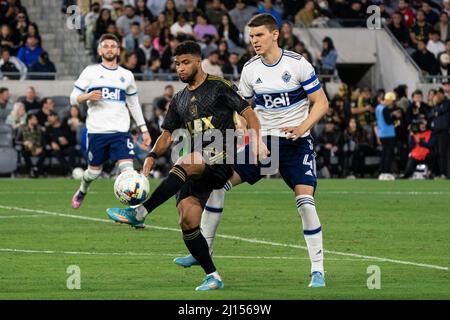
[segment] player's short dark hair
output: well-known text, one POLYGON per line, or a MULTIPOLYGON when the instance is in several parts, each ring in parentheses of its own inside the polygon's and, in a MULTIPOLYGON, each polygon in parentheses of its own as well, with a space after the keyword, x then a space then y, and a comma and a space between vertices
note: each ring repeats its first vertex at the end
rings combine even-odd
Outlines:
POLYGON ((103 41, 108 40, 112 40, 116 42, 120 47, 120 42, 117 36, 113 34, 107 33, 101 36, 99 40, 99 44, 101 44, 103 41))
POLYGON ((271 14, 267 13, 262 13, 264 14, 259 14, 254 16, 248 23, 248 27, 255 27, 264 26, 271 32, 279 28, 276 20, 271 14))
POLYGON ((174 55, 175 56, 186 54, 190 54, 196 56, 201 57, 202 55, 200 46, 196 43, 196 42, 188 40, 190 41, 185 41, 181 43, 177 46, 175 50, 174 55))
POLYGON ((0 87, 0 94, 2 94, 7 91, 9 91, 9 89, 5 87, 0 87))

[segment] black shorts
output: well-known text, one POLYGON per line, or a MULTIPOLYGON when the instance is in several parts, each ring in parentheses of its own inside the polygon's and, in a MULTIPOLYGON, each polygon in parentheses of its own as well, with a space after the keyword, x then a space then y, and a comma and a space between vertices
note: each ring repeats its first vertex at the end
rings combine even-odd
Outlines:
POLYGON ((231 177, 233 173, 233 169, 232 165, 226 164, 216 164, 214 165, 206 165, 205 169, 202 175, 195 177, 190 177, 176 195, 176 204, 178 205, 181 200, 191 196, 198 199, 203 210, 212 191, 223 187, 231 177))

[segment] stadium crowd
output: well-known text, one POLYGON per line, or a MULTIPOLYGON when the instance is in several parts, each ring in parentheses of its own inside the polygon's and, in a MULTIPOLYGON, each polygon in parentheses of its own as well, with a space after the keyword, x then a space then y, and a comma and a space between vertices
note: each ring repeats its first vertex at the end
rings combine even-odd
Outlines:
MULTIPOLYGON (((405 178, 412 177, 418 164, 426 164, 424 177, 444 178, 448 177, 450 124, 450 85, 446 84, 442 87, 423 92, 416 90, 410 93, 405 85, 398 86, 391 92, 386 92, 382 89, 372 92, 370 88, 350 88, 343 83, 335 96, 329 97, 330 103, 329 112, 313 130, 312 134, 315 139, 318 175, 322 177, 351 178, 396 176, 405 178)), ((30 87, 17 102, 10 101, 10 94, 8 88, 0 88, 0 126, 7 125, 11 127, 14 133, 14 143, 20 155, 21 166, 33 177, 50 172, 69 176, 73 168, 85 165, 86 133, 84 122, 85 110, 74 107, 55 110, 55 103, 51 97, 37 98, 34 88, 30 87), (58 170, 52 167, 55 163, 58 170), (51 162, 56 158, 58 162, 51 162)), ((151 118, 146 121, 154 142, 161 132, 161 126, 169 104, 174 94, 174 86, 168 85, 165 89, 163 95, 153 101, 153 113, 151 118)), ((148 150, 142 146, 142 139, 137 130, 131 130, 135 147, 137 169, 142 165, 148 150)), ((168 156, 160 159, 157 168, 158 174, 164 175, 170 163, 168 156)))
POLYGON ((26 8, 22 5, 20 0, 0 0, 0 79, 8 79, 12 80, 23 79, 37 80, 44 79, 55 79, 56 67, 50 60, 48 54, 41 46, 42 41, 37 24, 30 21, 26 8))

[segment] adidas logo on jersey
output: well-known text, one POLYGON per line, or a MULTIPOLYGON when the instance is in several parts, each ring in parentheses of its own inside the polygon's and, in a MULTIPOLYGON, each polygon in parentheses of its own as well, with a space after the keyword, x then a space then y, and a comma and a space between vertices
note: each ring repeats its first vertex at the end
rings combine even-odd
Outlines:
POLYGON ((263 81, 259 78, 257 79, 255 84, 261 84, 262 82, 263 81))

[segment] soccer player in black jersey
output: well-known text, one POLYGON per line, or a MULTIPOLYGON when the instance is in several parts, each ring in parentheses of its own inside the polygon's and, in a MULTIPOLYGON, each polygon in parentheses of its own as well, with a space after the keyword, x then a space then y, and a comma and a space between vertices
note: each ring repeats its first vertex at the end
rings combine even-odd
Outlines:
POLYGON ((157 158, 168 150, 172 143, 175 132, 180 129, 186 130, 191 138, 191 152, 179 159, 168 175, 143 205, 136 208, 115 208, 107 210, 108 215, 113 221, 129 224, 135 227, 142 227, 145 217, 163 203, 176 194, 177 205, 184 242, 192 255, 200 264, 207 275, 202 284, 195 289, 202 291, 224 288, 222 280, 217 272, 208 249, 207 243, 200 230, 200 223, 202 212, 212 190, 222 187, 233 174, 232 164, 227 164, 226 130, 235 130, 234 121, 234 113, 236 112, 247 120, 248 126, 254 134, 254 154, 261 158, 267 156, 268 151, 260 136, 260 123, 251 107, 239 95, 233 88, 233 84, 219 77, 207 75, 201 68, 201 51, 199 45, 191 41, 186 41, 177 47, 174 54, 177 73, 180 79, 188 85, 175 95, 169 107, 167 115, 162 126, 163 131, 146 159, 143 171, 144 175, 148 175, 152 169, 157 158), (209 148, 211 142, 196 138, 208 135, 215 130, 222 134, 223 141, 218 142, 224 148, 209 148))

